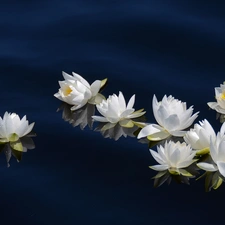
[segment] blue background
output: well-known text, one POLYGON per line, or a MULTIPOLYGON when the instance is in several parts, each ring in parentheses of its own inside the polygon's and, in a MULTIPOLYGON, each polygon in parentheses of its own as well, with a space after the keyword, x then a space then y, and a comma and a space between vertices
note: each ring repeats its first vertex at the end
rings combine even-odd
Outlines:
POLYGON ((0 182, 1 186, 0 197, 0 212, 1 224, 9 224, 13 222, 20 224, 44 225, 55 224, 71 225, 96 224, 100 225, 165 224, 224 224, 224 207, 222 206, 225 187, 224 183, 218 190, 204 193, 204 180, 192 180, 191 185, 179 185, 173 182, 169 186, 165 184, 158 188, 153 188, 152 178, 156 173, 147 167, 155 163, 150 154, 147 145, 141 144, 134 138, 121 138, 116 142, 111 139, 103 138, 99 132, 90 131, 87 127, 82 132, 78 127, 74 128, 62 119, 62 112, 55 112, 61 103, 53 95, 59 89, 58 80, 62 80, 61 71, 78 73, 91 83, 97 79, 108 78, 109 83, 103 93, 105 96, 122 91, 127 101, 135 92, 136 96, 135 109, 145 108, 148 122, 155 122, 152 112, 151 102, 154 93, 160 99, 166 94, 187 102, 188 107, 194 104, 194 112, 201 111, 195 123, 206 118, 217 132, 221 125, 214 111, 208 109, 207 102, 214 101, 214 88, 224 82, 225 62, 225 3, 221 1, 208 1, 124 0, 104 1, 93 0, 35 1, 17 0, 1 2, 0 13, 0 72, 1 76, 0 103, 0 114, 3 115, 5 111, 15 112, 22 116, 26 114, 29 121, 35 123, 34 129, 38 136, 34 139, 36 148, 27 152, 20 163, 13 158, 8 169, 3 153, 0 158, 0 182))

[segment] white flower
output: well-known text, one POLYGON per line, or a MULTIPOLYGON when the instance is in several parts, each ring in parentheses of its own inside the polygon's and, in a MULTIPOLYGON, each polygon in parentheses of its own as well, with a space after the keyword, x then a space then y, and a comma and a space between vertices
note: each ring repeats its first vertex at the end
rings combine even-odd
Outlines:
POLYGON ((7 142, 16 141, 20 138, 30 133, 34 125, 34 123, 33 123, 29 125, 25 115, 21 120, 20 117, 15 113, 11 113, 5 112, 5 113, 2 119, 0 116, 0 142, 7 142))
POLYGON ((73 72, 73 76, 70 75, 64 72, 62 72, 62 74, 65 80, 63 81, 59 81, 60 88, 58 92, 59 93, 54 94, 55 97, 71 105, 75 105, 71 108, 71 110, 75 110, 80 108, 86 104, 87 102, 91 104, 96 104, 101 102, 104 97, 104 96, 99 93, 101 87, 105 84, 107 79, 102 80, 104 81, 97 80, 95 81, 90 85, 84 78, 77 74, 73 72))
POLYGON ((220 174, 225 177, 225 122, 221 127, 220 132, 218 132, 215 141, 212 137, 210 140, 210 154, 213 161, 212 163, 205 162, 201 162, 197 164, 197 166, 204 170, 213 172, 219 170, 220 174))
POLYGON ((109 129, 113 127, 118 123, 122 126, 125 127, 133 127, 134 123, 133 124, 132 118, 136 118, 141 116, 146 113, 142 111, 144 110, 143 109, 136 111, 133 107, 135 100, 135 95, 132 96, 129 101, 127 105, 126 104, 124 97, 121 91, 118 96, 115 94, 109 96, 107 100, 103 100, 100 104, 96 105, 97 109, 102 116, 92 116, 93 119, 100 122, 108 122, 107 126, 103 128, 105 129, 109 129))
POLYGON ((215 90, 215 95, 216 95, 215 97, 217 101, 218 102, 209 102, 207 103, 209 107, 217 111, 218 113, 225 114, 225 82, 222 84, 220 84, 220 87, 216 87, 215 90))
POLYGON ((193 149, 198 150, 202 150, 198 152, 200 153, 199 154, 204 151, 204 154, 209 152, 210 142, 210 138, 211 136, 212 140, 215 140, 216 136, 214 129, 212 127, 209 122, 205 119, 205 120, 199 122, 199 124, 195 124, 193 129, 191 129, 185 134, 184 139, 186 142, 186 143, 190 144, 193 149))
POLYGON ((154 116, 158 124, 151 124, 144 127, 139 133, 138 138, 147 137, 149 140, 156 141, 164 139, 170 136, 176 136, 180 137, 185 135, 186 131, 182 131, 190 126, 197 117, 198 112, 192 115, 193 111, 192 105, 188 110, 186 106, 186 103, 179 100, 175 99, 171 95, 167 97, 166 94, 163 98, 161 102, 158 102, 156 97, 154 94, 152 104, 154 116))
POLYGON ((182 168, 185 168, 191 165, 191 164, 196 161, 193 159, 195 155, 195 153, 190 146, 185 143, 186 142, 180 143, 179 141, 175 143, 171 141, 167 142, 166 140, 164 148, 162 145, 158 146, 157 147, 157 152, 150 149, 150 152, 153 157, 160 165, 156 165, 149 167, 152 169, 158 171, 163 171, 168 170, 170 173, 175 174, 180 174, 185 175, 188 173, 182 168))

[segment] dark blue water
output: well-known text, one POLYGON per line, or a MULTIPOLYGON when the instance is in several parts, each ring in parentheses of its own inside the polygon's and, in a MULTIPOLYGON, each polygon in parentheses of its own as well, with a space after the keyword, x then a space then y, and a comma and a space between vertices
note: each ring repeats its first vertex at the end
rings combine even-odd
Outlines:
POLYGON ((192 180, 190 186, 173 182, 169 186, 165 184, 158 188, 153 188, 152 178, 156 173, 147 167, 154 164, 147 145, 139 143, 136 138, 120 138, 117 142, 87 128, 82 131, 62 119, 62 111, 56 112, 61 103, 52 95, 58 91, 58 80, 62 80, 62 71, 79 73, 91 83, 97 79, 108 78, 109 84, 103 92, 105 96, 122 91, 127 101, 132 95, 136 94, 135 109, 146 108, 148 122, 155 122, 152 112, 151 104, 154 93, 160 100, 165 93, 186 102, 188 106, 194 105, 194 112, 201 111, 196 122, 206 118, 218 132, 221 124, 216 118, 216 113, 212 110, 208 110, 207 102, 214 101, 214 88, 220 85, 225 79, 225 3, 221 1, 172 1, 148 0, 100 1, 95 0, 35 1, 18 0, 1 3, 0 12, 0 68, 1 80, 0 111, 1 117, 5 111, 18 113, 21 117, 26 114, 29 121, 36 123, 34 129, 38 136, 33 139, 37 147, 24 154, 21 162, 17 163, 15 158, 11 159, 9 169, 2 153, 0 159, 0 180, 1 224, 20 224, 45 225, 54 224, 73 225, 96 224, 101 225, 188 224, 224 224, 223 207, 224 183, 218 190, 204 193, 204 180, 192 180))

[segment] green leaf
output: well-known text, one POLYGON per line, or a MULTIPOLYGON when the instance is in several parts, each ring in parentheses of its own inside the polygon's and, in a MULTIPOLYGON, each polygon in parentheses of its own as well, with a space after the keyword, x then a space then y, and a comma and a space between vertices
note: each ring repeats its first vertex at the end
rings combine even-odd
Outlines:
POLYGON ((144 111, 144 108, 141 109, 136 111, 131 114, 135 114, 140 113, 144 111))
POLYGON ((140 128, 143 128, 147 125, 145 123, 141 122, 137 122, 132 120, 133 124, 140 128))
POLYGON ((17 151, 21 151, 22 153, 23 149, 23 146, 20 140, 14 142, 10 142, 10 144, 11 148, 17 151))
POLYGON ((108 82, 108 79, 106 78, 102 80, 101 79, 101 83, 99 92, 103 91, 103 90, 106 86, 108 82))
POLYGON ((101 87, 100 85, 101 88, 105 86, 107 82, 108 79, 106 78, 102 80, 101 81, 101 87))
POLYGON ((15 133, 14 133, 10 135, 9 140, 11 142, 16 142, 19 138, 19 136, 15 133))
POLYGON ((203 148, 205 149, 198 150, 196 153, 197 156, 202 155, 208 154, 209 152, 209 148, 203 148))
POLYGON ((191 173, 184 169, 179 169, 179 171, 183 176, 192 177, 193 175, 191 173))

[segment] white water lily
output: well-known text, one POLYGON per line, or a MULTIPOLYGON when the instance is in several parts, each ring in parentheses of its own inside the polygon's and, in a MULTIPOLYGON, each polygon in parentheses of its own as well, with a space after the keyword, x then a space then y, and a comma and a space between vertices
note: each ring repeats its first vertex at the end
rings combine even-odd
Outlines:
POLYGON ((209 107, 217 111, 218 113, 225 114, 225 82, 222 84, 220 84, 220 87, 216 87, 215 90, 215 97, 217 101, 218 102, 209 102, 207 103, 209 107))
POLYGON ((2 119, 0 116, 0 142, 15 142, 20 138, 26 135, 31 132, 32 128, 33 130, 34 123, 32 123, 29 125, 25 115, 21 120, 20 117, 15 113, 11 113, 5 112, 5 113, 2 119))
POLYGON ((186 131, 182 131, 189 127, 197 117, 198 112, 192 115, 193 111, 193 107, 187 108, 186 103, 176 99, 170 95, 168 97, 165 95, 160 103, 154 94, 152 104, 154 116, 158 124, 151 124, 146 126, 142 129, 138 135, 138 138, 146 137, 150 140, 155 141, 163 140, 170 136, 174 136, 181 137, 185 135, 186 131))
POLYGON ((199 122, 199 124, 195 123, 194 128, 187 132, 184 137, 185 142, 191 145, 191 147, 195 150, 197 150, 197 154, 205 154, 209 152, 210 142, 210 138, 212 138, 212 140, 215 140, 216 136, 216 134, 210 123, 205 119, 204 120, 199 122))
POLYGON ((129 101, 127 105, 126 104, 124 97, 122 92, 119 92, 119 95, 114 94, 109 96, 107 100, 103 100, 101 103, 96 105, 97 109, 102 116, 92 116, 92 117, 95 121, 104 122, 109 122, 102 128, 105 129, 105 130, 114 127, 118 122, 121 126, 126 127, 133 127, 134 123, 131 119, 140 117, 141 116, 145 114, 145 112, 143 112, 143 109, 136 111, 133 107, 135 100, 135 95, 132 96, 129 101))
POLYGON ((104 96, 99 93, 100 89, 104 86, 107 80, 107 79, 102 80, 102 81, 98 80, 94 81, 91 85, 82 77, 80 75, 73 72, 72 76, 64 72, 62 72, 62 74, 65 80, 63 81, 59 81, 60 88, 58 92, 59 93, 54 94, 55 97, 73 106, 70 110, 75 110, 80 108, 83 106, 87 103, 93 104, 97 104, 101 102, 104 98, 104 96))
POLYGON ((219 171, 221 175, 225 177, 225 122, 221 127, 220 132, 218 132, 215 141, 212 137, 210 140, 210 154, 213 161, 212 163, 205 162, 201 162, 197 164, 197 166, 206 171, 210 171, 212 172, 219 171))
POLYGON ((163 171, 168 170, 170 173, 175 174, 181 174, 185 176, 190 176, 191 174, 187 172, 184 168, 185 168, 191 165, 191 164, 196 161, 193 159, 195 155, 195 153, 192 149, 190 145, 187 145, 184 141, 183 143, 170 141, 168 143, 166 140, 164 148, 162 145, 158 146, 157 147, 157 152, 150 149, 150 152, 153 157, 159 164, 159 165, 150 166, 151 169, 158 171, 163 171))

